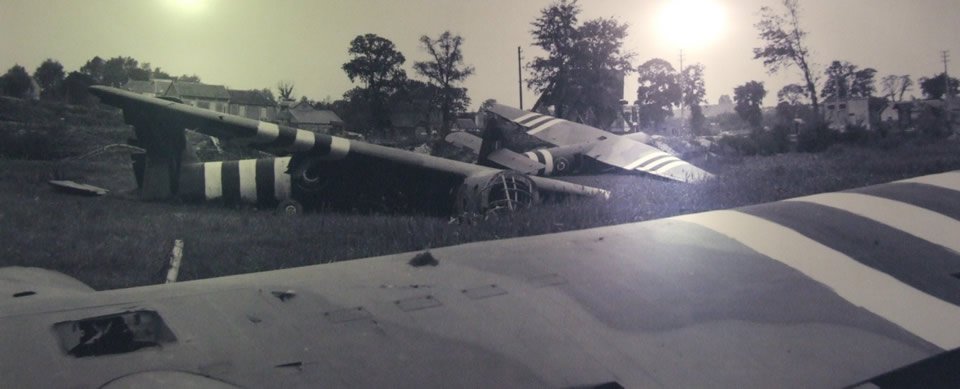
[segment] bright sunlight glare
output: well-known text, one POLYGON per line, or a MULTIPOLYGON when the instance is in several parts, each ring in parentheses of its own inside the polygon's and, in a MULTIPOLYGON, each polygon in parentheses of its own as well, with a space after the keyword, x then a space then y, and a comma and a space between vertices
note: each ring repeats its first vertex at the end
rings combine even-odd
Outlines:
POLYGON ((657 22, 658 30, 661 36, 668 44, 682 48, 691 48, 704 47, 717 40, 724 32, 726 15, 722 6, 713 0, 667 0, 666 4, 661 8, 657 22))
POLYGON ((201 11, 205 8, 207 1, 203 0, 168 0, 168 2, 174 6, 179 10, 190 13, 197 13, 201 11))

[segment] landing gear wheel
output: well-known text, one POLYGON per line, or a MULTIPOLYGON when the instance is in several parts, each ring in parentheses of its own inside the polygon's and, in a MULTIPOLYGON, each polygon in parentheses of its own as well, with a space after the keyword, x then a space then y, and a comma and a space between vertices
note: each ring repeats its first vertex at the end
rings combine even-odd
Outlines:
POLYGON ((277 206, 276 211, 277 214, 283 216, 292 216, 301 215, 303 212, 303 207, 301 203, 295 200, 284 200, 277 206))

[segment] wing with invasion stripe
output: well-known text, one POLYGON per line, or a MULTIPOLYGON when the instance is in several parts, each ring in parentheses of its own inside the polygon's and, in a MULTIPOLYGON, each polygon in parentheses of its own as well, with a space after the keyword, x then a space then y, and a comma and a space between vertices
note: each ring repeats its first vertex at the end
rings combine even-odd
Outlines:
MULTIPOLYGON (((107 382, 139 387, 161 381, 189 387, 208 379, 243 387, 621 387, 633 388, 778 387, 960 387, 960 282, 955 278, 960 262, 960 171, 842 192, 644 222, 431 249, 428 254, 409 253, 259 273, 108 291, 40 289, 25 297, 22 281, 5 288, 5 271, 0 271, 0 290, 15 297, 0 299, 0 350, 0 370, 5 387, 111 387, 107 382)), ((53 279, 35 275, 20 279, 53 279)))
MULTIPOLYGON (((317 159, 340 160, 350 155, 362 156, 367 164, 382 164, 447 173, 464 177, 498 170, 491 168, 432 156, 313 132, 194 107, 188 105, 103 86, 93 86, 89 90, 107 104, 123 108, 125 115, 145 115, 151 119, 166 122, 166 127, 189 128, 204 134, 224 139, 232 139, 257 149, 276 154, 305 154, 317 159)), ((567 194, 608 196, 609 192, 597 188, 539 177, 532 178, 543 190, 567 194)))
MULTIPOLYGON (((489 153, 485 158, 505 168, 527 174, 535 174, 540 170, 545 168, 545 165, 513 151, 505 148, 499 148, 489 153)), ((479 155, 481 151, 482 140, 481 138, 463 131, 451 132, 445 139, 448 142, 459 147, 463 147, 468 149, 479 155)))
POLYGON ((589 126, 533 112, 523 111, 505 105, 495 104, 488 110, 516 124, 528 129, 527 133, 549 143, 559 146, 566 146, 582 144, 593 144, 585 155, 598 161, 627 170, 635 170, 661 177, 684 182, 695 182, 711 177, 711 174, 673 155, 654 147, 627 137, 617 135, 589 126))

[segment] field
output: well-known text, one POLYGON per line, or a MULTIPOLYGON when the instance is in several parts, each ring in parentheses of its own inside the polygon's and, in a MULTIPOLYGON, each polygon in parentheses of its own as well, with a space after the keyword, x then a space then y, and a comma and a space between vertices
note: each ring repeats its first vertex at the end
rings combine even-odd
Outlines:
MULTIPOLYGON (((591 199, 552 204, 475 223, 451 223, 448 218, 408 215, 316 213, 298 217, 276 216, 271 210, 231 209, 214 204, 151 203, 138 201, 129 194, 135 185, 126 154, 108 153, 86 159, 32 160, 0 157, 0 266, 34 266, 62 271, 99 290, 162 283, 174 239, 185 240, 181 281, 330 262, 486 240, 499 239, 646 220, 681 214, 734 207, 804 195, 881 183, 919 175, 960 169, 960 141, 924 141, 915 139, 887 148, 839 145, 817 154, 794 153, 765 157, 718 157, 693 162, 716 174, 718 178, 696 185, 674 183, 626 174, 574 177, 570 180, 609 189, 614 193, 609 200, 591 199), (83 197, 55 192, 46 182, 54 178, 75 180, 111 189, 111 194, 101 197, 83 197)), ((120 125, 87 126, 88 134, 99 134, 98 146, 129 136, 120 125)))

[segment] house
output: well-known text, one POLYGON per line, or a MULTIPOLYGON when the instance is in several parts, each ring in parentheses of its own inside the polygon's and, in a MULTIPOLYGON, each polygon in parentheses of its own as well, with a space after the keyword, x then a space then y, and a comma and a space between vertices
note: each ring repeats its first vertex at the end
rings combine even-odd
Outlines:
POLYGON ((256 120, 275 122, 277 119, 277 106, 276 102, 262 91, 256 90, 236 90, 228 89, 228 93, 230 97, 228 105, 228 113, 234 115, 245 117, 256 120))
POLYGON ((325 134, 336 133, 343 129, 343 121, 335 112, 328 110, 318 110, 306 102, 301 102, 287 109, 280 111, 277 115, 277 120, 282 124, 297 128, 325 134))
POLYGON ((829 99, 822 104, 824 115, 829 127, 842 132, 846 130, 847 126, 860 126, 870 130, 871 126, 868 98, 862 97, 863 98, 829 99))
POLYGON ((183 103, 205 109, 227 113, 230 98, 230 94, 224 86, 220 85, 211 85, 193 82, 173 81, 163 94, 164 97, 172 97, 180 99, 183 103))
POLYGON ((465 131, 473 133, 480 133, 480 128, 477 124, 474 119, 469 118, 465 117, 460 117, 455 120, 451 129, 453 131, 465 131))
POLYGON ((164 79, 155 79, 147 81, 137 80, 129 80, 122 88, 132 92, 150 96, 162 96, 173 82, 172 80, 164 79))

